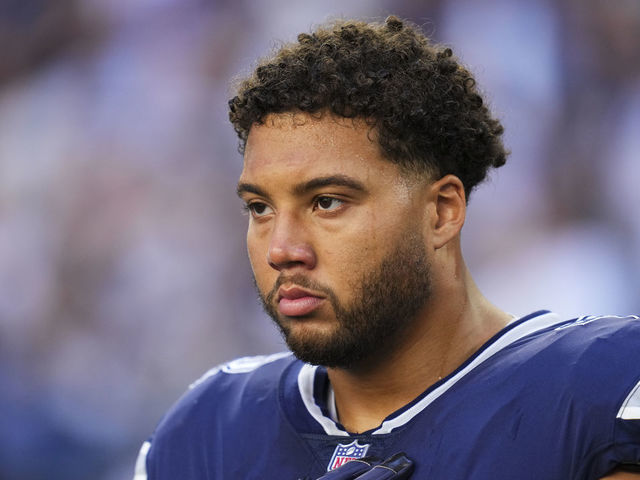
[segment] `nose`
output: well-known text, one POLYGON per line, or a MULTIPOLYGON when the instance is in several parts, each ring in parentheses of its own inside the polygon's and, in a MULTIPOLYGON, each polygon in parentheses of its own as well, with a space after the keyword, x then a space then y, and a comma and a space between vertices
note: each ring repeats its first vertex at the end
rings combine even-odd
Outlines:
POLYGON ((317 259, 313 248, 307 239, 304 231, 300 224, 293 219, 288 219, 281 217, 275 222, 271 237, 267 255, 267 260, 270 266, 278 271, 299 267, 306 269, 314 269, 317 259))

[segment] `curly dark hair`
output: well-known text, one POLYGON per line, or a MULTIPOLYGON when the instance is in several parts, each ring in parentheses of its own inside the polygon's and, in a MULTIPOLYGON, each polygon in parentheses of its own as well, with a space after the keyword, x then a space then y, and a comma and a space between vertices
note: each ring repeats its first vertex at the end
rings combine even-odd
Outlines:
POLYGON ((440 178, 447 174, 455 174, 464 183, 467 200, 472 189, 485 178, 489 167, 500 167, 505 163, 507 154, 501 140, 504 129, 499 121, 493 117, 479 93, 473 75, 455 59, 450 49, 432 43, 414 26, 391 15, 383 24, 341 20, 317 29, 312 34, 298 34, 297 43, 285 45, 271 57, 261 61, 251 76, 241 82, 236 96, 229 101, 229 117, 240 139, 239 151, 243 153, 251 126, 262 123, 268 114, 298 111, 321 114, 328 112, 341 117, 365 119, 374 129, 384 157, 404 168, 440 178))

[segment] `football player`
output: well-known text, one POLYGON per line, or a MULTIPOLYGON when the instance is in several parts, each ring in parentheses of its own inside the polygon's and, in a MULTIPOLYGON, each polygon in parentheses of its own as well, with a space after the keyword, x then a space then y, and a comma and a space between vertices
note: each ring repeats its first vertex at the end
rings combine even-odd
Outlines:
POLYGON ((504 165, 507 156, 501 138, 504 128, 488 109, 471 74, 448 49, 431 43, 418 29, 392 16, 380 24, 344 20, 316 29, 262 62, 230 101, 230 118, 240 139, 245 164, 236 189, 248 212, 248 251, 258 291, 265 309, 282 333, 292 353, 240 359, 214 369, 198 381, 171 410, 139 453, 136 480, 245 479, 388 478, 448 479, 481 480, 556 480, 639 479, 640 451, 640 318, 592 315, 568 320, 544 309, 516 319, 492 304, 481 294, 465 265, 459 240, 470 195, 491 169, 504 165))

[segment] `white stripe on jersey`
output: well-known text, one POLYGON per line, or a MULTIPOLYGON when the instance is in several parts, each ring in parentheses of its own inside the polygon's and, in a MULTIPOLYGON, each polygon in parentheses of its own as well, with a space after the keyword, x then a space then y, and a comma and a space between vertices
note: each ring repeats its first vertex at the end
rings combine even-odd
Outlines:
POLYGON ((305 406, 314 419, 320 424, 328 435, 345 436, 350 436, 347 432, 338 428, 334 421, 324 416, 319 406, 315 403, 313 390, 317 366, 306 364, 301 369, 298 376, 298 387, 305 406))
POLYGON ((135 469, 134 476, 133 480, 147 480, 146 463, 146 458, 152 443, 145 441, 142 445, 135 465, 135 469))
POLYGON ((616 417, 625 420, 640 420, 640 381, 638 383, 627 397, 623 403, 616 417))

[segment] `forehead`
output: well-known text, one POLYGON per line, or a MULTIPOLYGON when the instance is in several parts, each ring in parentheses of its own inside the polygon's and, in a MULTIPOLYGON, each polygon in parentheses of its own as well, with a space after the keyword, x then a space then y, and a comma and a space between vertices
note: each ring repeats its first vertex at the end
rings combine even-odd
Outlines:
POLYGON ((378 144, 375 139, 375 131, 362 120, 337 117, 327 114, 317 117, 302 113, 284 113, 267 116, 263 124, 253 126, 247 140, 244 159, 244 167, 240 181, 258 182, 264 178, 283 174, 285 179, 300 180, 319 175, 329 175, 342 174, 360 177, 366 177, 372 174, 398 176, 400 172, 397 166, 383 157, 378 144))

